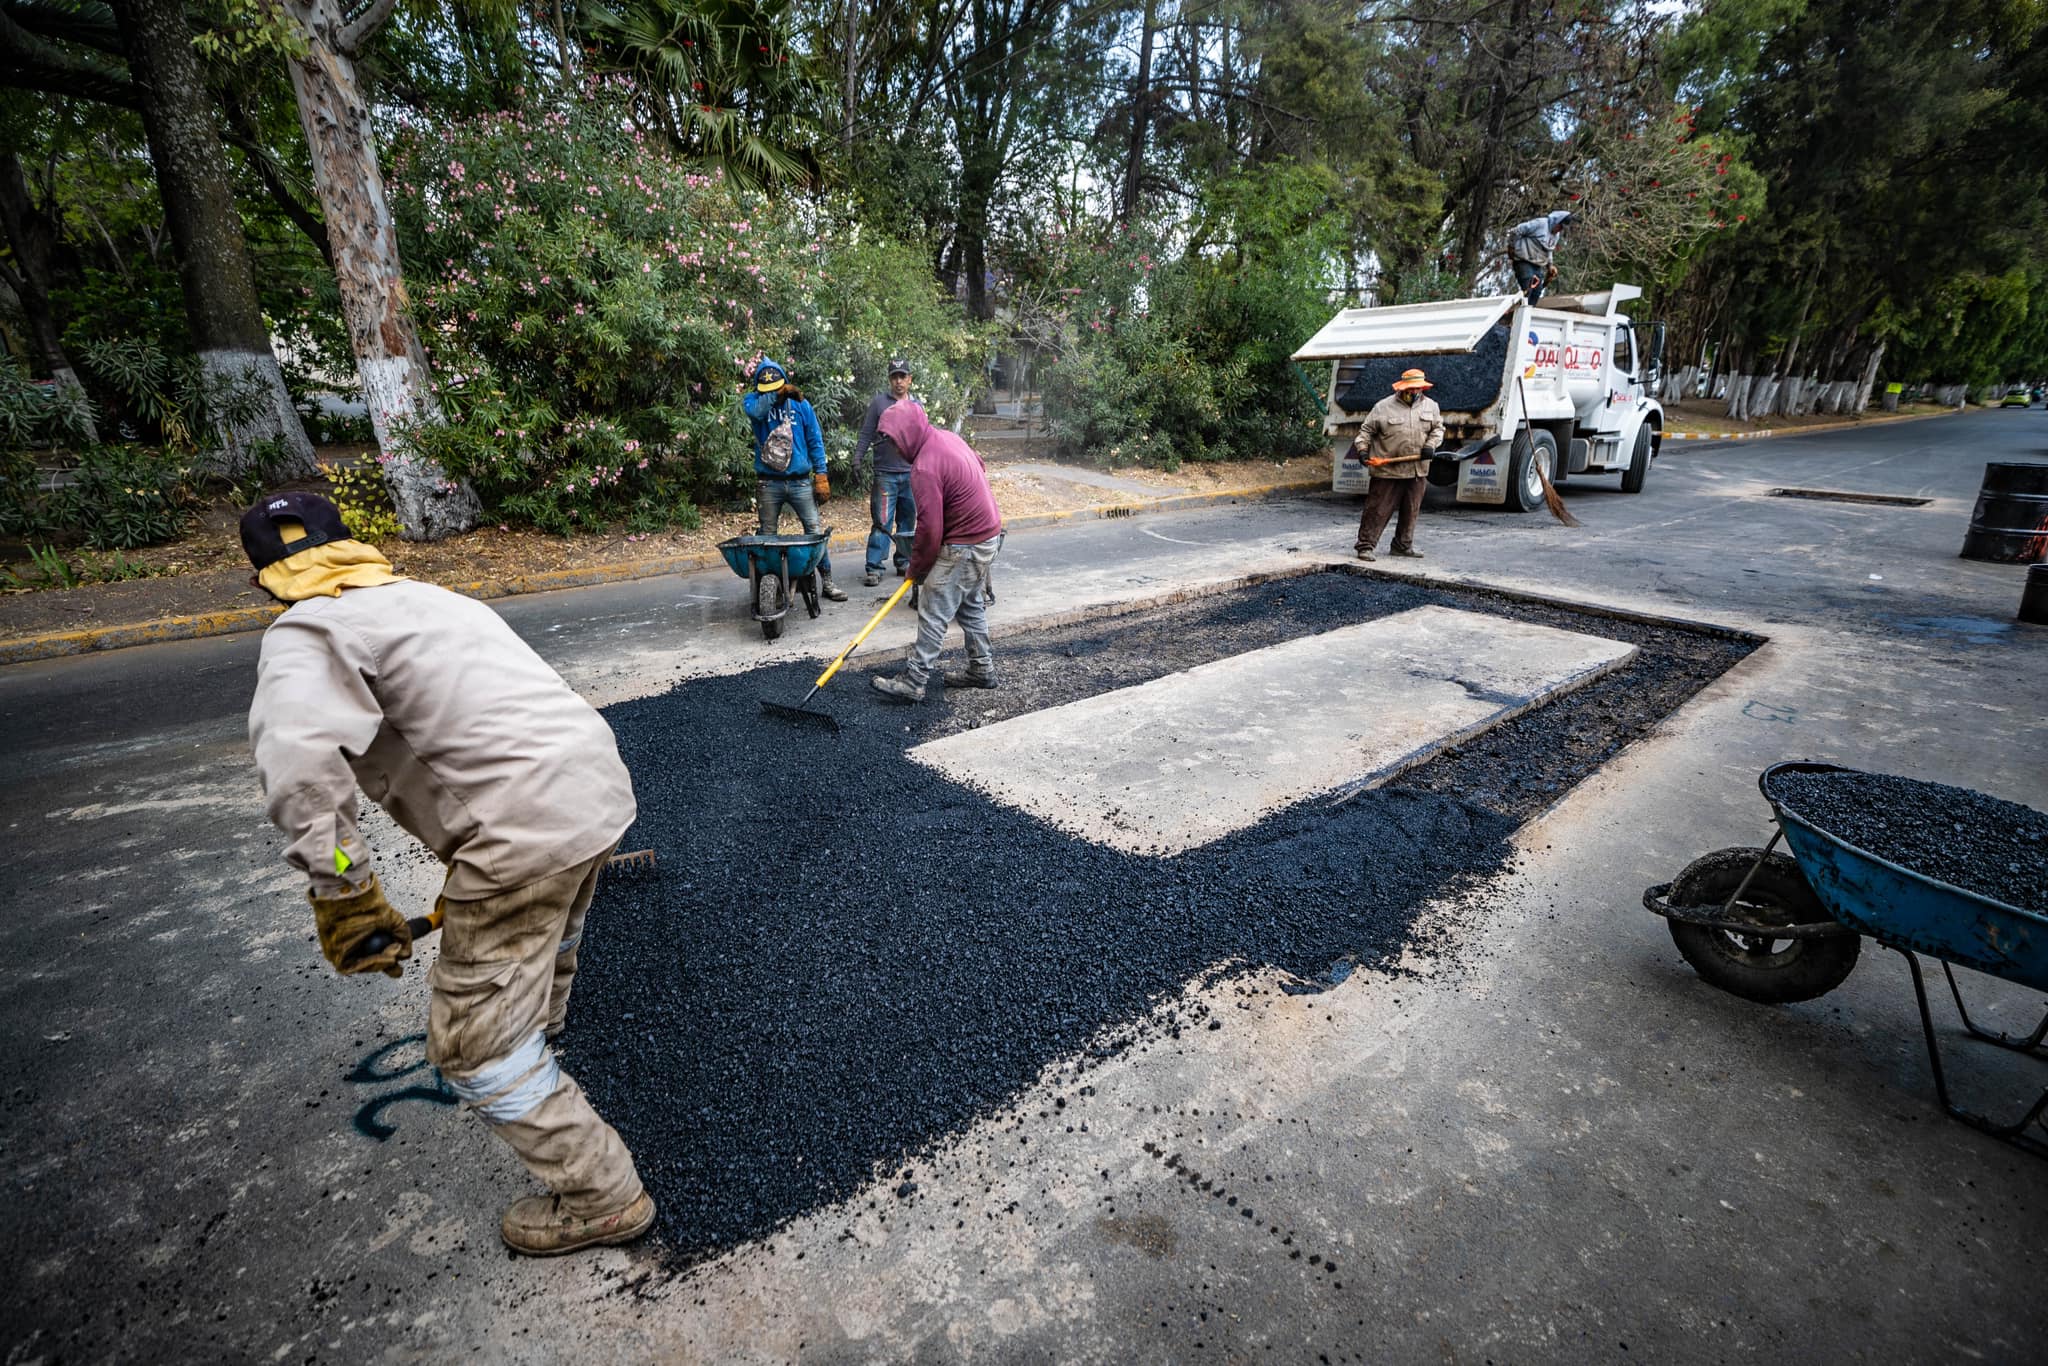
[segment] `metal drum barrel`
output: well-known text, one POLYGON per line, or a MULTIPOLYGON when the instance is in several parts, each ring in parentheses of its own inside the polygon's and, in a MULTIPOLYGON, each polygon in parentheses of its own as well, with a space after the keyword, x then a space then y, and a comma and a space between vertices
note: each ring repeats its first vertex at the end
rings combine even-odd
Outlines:
POLYGON ((1961 558, 1998 563, 2031 564, 2048 560, 2048 463, 2016 463, 1988 462, 1984 479, 1960 553, 1961 558))
POLYGON ((2048 563, 2038 563, 2031 566, 2028 571, 2017 616, 2020 621, 2048 627, 2048 563))

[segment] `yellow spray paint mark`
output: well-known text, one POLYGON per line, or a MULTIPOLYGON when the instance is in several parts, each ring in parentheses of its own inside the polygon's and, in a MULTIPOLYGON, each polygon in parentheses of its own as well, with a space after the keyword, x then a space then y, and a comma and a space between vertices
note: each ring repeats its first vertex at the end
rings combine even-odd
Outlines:
POLYGON ((334 850, 334 864, 337 875, 344 874, 353 863, 342 849, 338 847, 334 850))

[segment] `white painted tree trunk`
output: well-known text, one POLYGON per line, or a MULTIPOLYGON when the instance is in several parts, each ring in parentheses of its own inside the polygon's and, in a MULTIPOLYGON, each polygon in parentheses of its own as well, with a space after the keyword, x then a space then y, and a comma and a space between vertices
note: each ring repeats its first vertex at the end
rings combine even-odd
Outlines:
POLYGON ((1867 361, 1856 391, 1854 412, 1860 413, 1867 410, 1876 378, 1887 344, 1880 341, 1873 349, 1867 361))
POLYGON ((430 370, 409 313, 397 243, 377 158, 369 108, 358 81, 352 54, 389 12, 388 5, 348 24, 340 0, 288 0, 307 37, 308 53, 288 63, 333 253, 341 302, 370 418, 384 461, 384 473, 406 540, 435 540, 475 527, 482 511, 475 492, 423 454, 408 432, 443 420, 430 388, 430 370))

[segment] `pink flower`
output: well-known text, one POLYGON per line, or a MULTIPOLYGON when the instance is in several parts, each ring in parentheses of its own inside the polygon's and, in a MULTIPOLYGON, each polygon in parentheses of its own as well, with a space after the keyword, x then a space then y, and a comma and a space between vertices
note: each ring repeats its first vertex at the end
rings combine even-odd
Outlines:
POLYGON ((512 324, 512 330, 516 333, 523 333, 523 323, 518 320, 514 320, 512 324))
POLYGON ((624 450, 629 453, 637 451, 641 444, 636 440, 629 440, 624 443, 624 450))
POLYGON ((649 461, 647 458, 643 458, 637 463, 637 468, 644 470, 648 467, 649 461))

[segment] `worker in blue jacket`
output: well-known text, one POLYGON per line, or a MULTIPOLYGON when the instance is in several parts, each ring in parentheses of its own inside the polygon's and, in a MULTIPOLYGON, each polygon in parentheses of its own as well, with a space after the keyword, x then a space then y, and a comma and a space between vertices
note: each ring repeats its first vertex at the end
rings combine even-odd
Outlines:
MULTIPOLYGON (((785 369, 773 360, 763 359, 751 374, 752 389, 743 397, 743 406, 752 423, 755 467, 758 483, 757 503, 760 534, 777 534, 783 508, 794 509, 806 534, 823 531, 818 505, 819 495, 830 491, 826 478, 826 454, 817 415, 798 387, 789 382, 785 369)), ((846 594, 834 585, 828 550, 820 560, 821 596, 833 602, 846 601, 846 594)))

